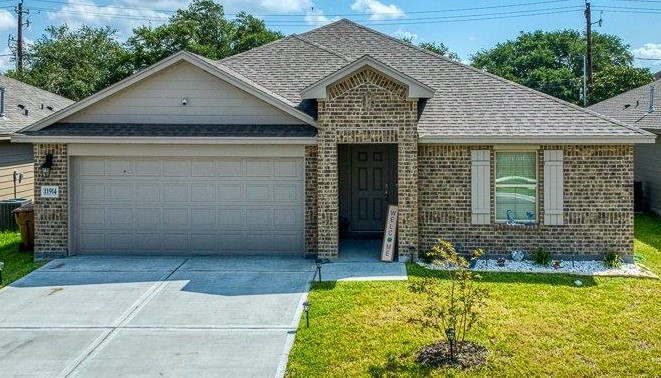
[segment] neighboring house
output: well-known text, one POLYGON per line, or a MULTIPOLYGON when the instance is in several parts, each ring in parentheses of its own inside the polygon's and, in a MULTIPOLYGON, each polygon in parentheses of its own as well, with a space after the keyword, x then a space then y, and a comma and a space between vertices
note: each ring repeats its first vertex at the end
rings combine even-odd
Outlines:
POLYGON ((548 248, 552 253, 594 255, 612 251, 633 255, 633 145, 653 142, 654 135, 413 46, 344 19, 303 34, 291 36, 217 62, 188 53, 178 53, 23 130, 14 140, 35 143, 35 158, 43 167, 35 185, 49 187, 52 198, 36 198, 36 257, 100 253, 137 254, 199 254, 248 253, 315 254, 332 259, 342 255, 339 227, 349 236, 377 235, 384 228, 386 203, 399 204, 398 243, 400 254, 426 250, 439 238, 500 253, 516 249, 548 248))
MULTIPOLYGON (((612 118, 657 134, 661 136, 661 77, 654 82, 637 88, 591 106, 590 109, 612 118)), ((661 137, 656 137, 656 144, 643 144, 635 146, 635 163, 634 176, 635 181, 642 181, 644 198, 643 206, 656 213, 661 215, 661 137)))
POLYGON ((32 145, 28 143, 12 144, 10 140, 13 133, 69 105, 73 102, 65 98, 4 76, 0 76, 0 135, 0 200, 16 198, 33 198, 33 156, 32 145))

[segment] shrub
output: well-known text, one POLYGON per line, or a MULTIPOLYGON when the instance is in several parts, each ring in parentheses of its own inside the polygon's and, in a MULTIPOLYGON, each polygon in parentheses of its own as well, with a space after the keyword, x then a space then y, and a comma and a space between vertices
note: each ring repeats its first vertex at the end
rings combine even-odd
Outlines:
MULTIPOLYGON (((424 327, 429 327, 439 331, 448 342, 445 330, 452 327, 455 331, 455 341, 463 342, 467 334, 480 319, 481 315, 480 309, 486 305, 487 290, 476 283, 482 277, 468 268, 469 264, 466 259, 458 254, 452 244, 442 239, 423 256, 426 260, 435 265, 448 269, 450 286, 435 277, 427 277, 413 281, 410 286, 410 290, 415 293, 426 295, 428 300, 420 319, 413 319, 424 327)), ((476 250, 472 255, 473 259, 479 256, 481 250, 476 250)))
POLYGON ((623 261, 621 257, 618 253, 614 252, 610 252, 605 255, 604 260, 604 265, 609 268, 619 268, 623 265, 623 261))
POLYGON ((549 251, 544 248, 540 247, 533 251, 533 261, 538 264, 544 266, 549 266, 552 260, 552 257, 549 251))

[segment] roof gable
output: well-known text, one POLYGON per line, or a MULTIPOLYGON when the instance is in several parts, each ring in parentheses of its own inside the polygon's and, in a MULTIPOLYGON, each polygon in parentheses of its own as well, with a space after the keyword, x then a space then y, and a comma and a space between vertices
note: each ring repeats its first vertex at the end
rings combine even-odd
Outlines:
POLYGON ((449 59, 344 19, 293 37, 287 38, 220 61, 225 65, 256 82, 281 94, 295 103, 302 103, 301 91, 350 63, 366 55, 436 91, 426 102, 417 124, 421 138, 445 140, 479 136, 487 139, 497 137, 514 142, 538 138, 537 143, 547 140, 565 140, 569 143, 576 140, 592 138, 602 141, 635 143, 642 140, 651 141, 653 136, 649 133, 499 77, 449 59))
POLYGON ((173 66, 182 62, 186 62, 225 82, 238 88, 306 124, 315 125, 314 120, 308 115, 292 107, 292 103, 275 94, 271 93, 255 83, 251 82, 240 75, 211 63, 209 60, 187 52, 179 52, 105 89, 58 112, 20 131, 31 132, 37 131, 63 120, 69 119, 96 104, 114 95, 161 73, 173 66))
POLYGON ((364 55, 363 57, 359 58, 327 76, 310 85, 301 92, 302 99, 326 99, 328 87, 367 67, 371 68, 407 88, 407 94, 409 99, 422 98, 429 98, 433 96, 434 92, 432 88, 405 74, 398 71, 368 55, 364 55))

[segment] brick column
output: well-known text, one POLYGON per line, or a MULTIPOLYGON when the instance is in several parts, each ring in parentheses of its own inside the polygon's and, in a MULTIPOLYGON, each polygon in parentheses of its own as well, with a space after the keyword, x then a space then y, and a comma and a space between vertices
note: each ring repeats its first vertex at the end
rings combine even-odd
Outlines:
POLYGON ((317 184, 318 186, 317 177, 317 146, 306 146, 305 151, 305 239, 305 255, 317 254, 318 238, 318 229, 317 225, 318 221, 317 202, 318 204, 317 184))
POLYGON ((330 122, 325 122, 325 102, 319 101, 318 107, 319 111, 318 128, 317 184, 318 228, 318 257, 335 259, 338 257, 339 243, 339 232, 338 228, 339 212, 338 166, 337 146, 335 135, 335 129, 330 122))
POLYGON ((414 248, 417 254, 419 245, 418 234, 418 204, 418 136, 416 124, 416 120, 417 102, 413 101, 409 103, 410 120, 403 122, 399 129, 398 138, 398 207, 399 211, 398 228, 399 232, 398 243, 399 251, 400 255, 409 253, 409 248, 414 248))
POLYGON ((35 247, 34 257, 37 260, 68 256, 68 235, 69 231, 68 224, 68 165, 67 144, 34 144, 35 177, 34 182, 35 247), (43 185, 59 186, 59 198, 42 198, 40 194, 43 185), (47 154, 53 154, 53 166, 48 177, 42 173, 40 167, 44 162, 47 154))

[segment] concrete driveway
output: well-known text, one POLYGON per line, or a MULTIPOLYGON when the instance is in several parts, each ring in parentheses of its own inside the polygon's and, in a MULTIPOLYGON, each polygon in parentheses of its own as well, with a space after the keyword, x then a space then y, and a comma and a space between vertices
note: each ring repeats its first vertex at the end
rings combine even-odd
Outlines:
POLYGON ((51 377, 133 377, 137 376, 174 377, 186 376, 205 377, 267 377, 282 376, 310 283, 314 275, 314 263, 298 258, 258 257, 77 257, 52 261, 43 267, 0 291, 0 376, 51 377))

